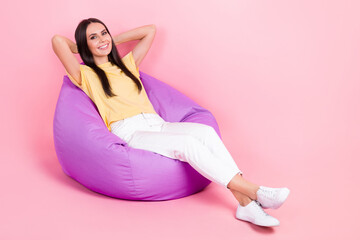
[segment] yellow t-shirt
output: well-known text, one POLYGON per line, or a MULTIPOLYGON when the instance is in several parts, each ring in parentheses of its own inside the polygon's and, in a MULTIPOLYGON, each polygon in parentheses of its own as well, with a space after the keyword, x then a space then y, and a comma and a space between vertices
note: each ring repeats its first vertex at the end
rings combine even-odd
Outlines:
MULTIPOLYGON (((142 113, 156 113, 148 97, 144 88, 144 86, 139 95, 137 86, 132 79, 125 74, 118 66, 114 65, 110 62, 106 62, 97 66, 104 70, 108 78, 113 93, 117 95, 109 98, 107 98, 104 91, 99 78, 93 69, 86 65, 80 65, 81 77, 81 85, 79 85, 75 79, 65 70, 70 80, 87 94, 97 107, 101 116, 110 132, 111 130, 110 123, 142 113)), ((140 76, 139 69, 136 65, 131 50, 127 55, 122 58, 123 62, 130 71, 139 79, 142 87, 143 85, 139 77, 140 76)))

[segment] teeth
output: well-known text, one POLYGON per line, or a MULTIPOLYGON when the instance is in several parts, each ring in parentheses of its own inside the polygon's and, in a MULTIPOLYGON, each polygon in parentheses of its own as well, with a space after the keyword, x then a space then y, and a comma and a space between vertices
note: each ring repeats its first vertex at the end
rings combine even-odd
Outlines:
POLYGON ((107 47, 108 45, 109 44, 105 45, 101 47, 98 48, 103 49, 107 47))

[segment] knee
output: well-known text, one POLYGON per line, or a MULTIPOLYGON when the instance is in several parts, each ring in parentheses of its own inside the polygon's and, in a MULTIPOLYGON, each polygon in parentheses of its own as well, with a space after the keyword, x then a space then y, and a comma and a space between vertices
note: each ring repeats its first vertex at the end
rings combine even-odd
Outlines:
POLYGON ((208 125, 203 125, 205 126, 204 129, 204 133, 207 135, 205 136, 212 137, 218 138, 219 136, 215 129, 212 127, 208 125))
POLYGON ((216 134, 217 136, 217 133, 213 127, 205 124, 199 124, 199 129, 203 134, 208 135, 212 135, 216 134))

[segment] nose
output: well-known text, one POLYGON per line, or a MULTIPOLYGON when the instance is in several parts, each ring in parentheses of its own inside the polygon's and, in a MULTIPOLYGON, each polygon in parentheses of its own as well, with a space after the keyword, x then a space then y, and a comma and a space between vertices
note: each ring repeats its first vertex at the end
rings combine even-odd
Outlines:
POLYGON ((107 38, 106 37, 101 35, 100 38, 100 42, 105 42, 103 41, 107 38))

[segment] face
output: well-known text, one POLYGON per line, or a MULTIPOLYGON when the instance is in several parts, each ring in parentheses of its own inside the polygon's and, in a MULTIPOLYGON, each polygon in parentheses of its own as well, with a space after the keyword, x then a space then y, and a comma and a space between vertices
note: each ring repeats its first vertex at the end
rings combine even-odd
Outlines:
POLYGON ((111 52, 112 46, 112 40, 110 34, 107 32, 105 26, 100 23, 95 23, 97 22, 93 23, 90 23, 88 26, 86 31, 87 41, 88 46, 94 57, 102 57, 106 56, 111 52))

